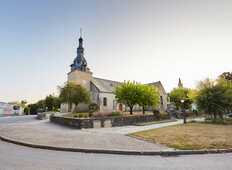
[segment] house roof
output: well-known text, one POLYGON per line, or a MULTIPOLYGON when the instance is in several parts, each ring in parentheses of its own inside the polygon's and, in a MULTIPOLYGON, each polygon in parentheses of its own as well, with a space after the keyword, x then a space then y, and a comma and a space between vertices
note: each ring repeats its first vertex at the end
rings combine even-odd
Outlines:
MULTIPOLYGON (((122 82, 115 81, 99 78, 93 77, 92 81, 91 82, 98 88, 100 92, 113 93, 116 87, 120 85, 122 82)), ((166 93, 164 88, 161 82, 159 81, 156 82, 148 83, 148 85, 153 85, 160 88, 165 92, 163 93, 166 93)))
POLYGON ((153 85, 162 89, 165 94, 166 94, 166 92, 161 82, 162 81, 158 81, 156 82, 148 83, 148 85, 153 85))
POLYGON ((109 80, 100 78, 93 77, 92 81, 91 82, 101 91, 99 92, 103 92, 112 93, 114 91, 115 87, 116 87, 121 84, 121 82, 109 80))

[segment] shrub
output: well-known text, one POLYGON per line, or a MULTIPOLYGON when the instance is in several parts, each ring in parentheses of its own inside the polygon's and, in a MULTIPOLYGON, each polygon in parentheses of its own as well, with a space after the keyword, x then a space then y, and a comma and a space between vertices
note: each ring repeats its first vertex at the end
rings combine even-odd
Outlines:
POLYGON ((157 117, 158 120, 160 116, 160 111, 156 109, 153 110, 153 115, 157 117))
POLYGON ((169 119, 170 117, 170 116, 167 112, 164 112, 160 113, 160 118, 159 116, 160 120, 169 119))
POLYGON ((93 113, 99 111, 100 109, 99 105, 95 103, 91 103, 90 105, 89 103, 89 113, 93 113))
POLYGON ((217 119, 211 118, 205 118, 205 123, 215 124, 228 125, 232 125, 232 119, 230 118, 226 118, 222 119, 218 118, 217 119))
POLYGON ((80 112, 78 115, 79 118, 82 118, 83 116, 82 112, 81 114, 80 112))
POLYGON ((109 115, 112 116, 120 116, 122 114, 119 112, 113 112, 109 115))
POLYGON ((89 117, 89 113, 77 113, 77 116, 80 118, 88 118, 89 117))

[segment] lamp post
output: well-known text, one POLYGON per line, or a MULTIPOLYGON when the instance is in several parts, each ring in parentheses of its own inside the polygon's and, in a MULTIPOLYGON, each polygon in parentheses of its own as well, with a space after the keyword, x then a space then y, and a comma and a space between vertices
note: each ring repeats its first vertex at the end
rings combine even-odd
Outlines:
POLYGON ((186 124, 187 123, 186 118, 185 109, 184 104, 185 100, 182 99, 181 101, 182 105, 183 113, 183 123, 186 124))

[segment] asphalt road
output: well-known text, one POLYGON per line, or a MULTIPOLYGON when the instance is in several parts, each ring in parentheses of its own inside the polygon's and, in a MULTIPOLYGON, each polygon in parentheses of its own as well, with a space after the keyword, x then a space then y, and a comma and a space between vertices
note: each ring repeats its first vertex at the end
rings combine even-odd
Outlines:
POLYGON ((47 150, 37 149, 20 146, 0 141, 0 170, 125 170, 157 170, 223 170, 228 170, 232 169, 232 154, 217 154, 197 155, 173 157, 147 156, 133 156, 119 155, 97 154, 76 153, 72 152, 51 151, 47 150))
POLYGON ((0 126, 1 124, 5 124, 20 123, 28 122, 39 121, 35 119, 36 115, 28 115, 24 116, 14 116, 0 117, 0 126))

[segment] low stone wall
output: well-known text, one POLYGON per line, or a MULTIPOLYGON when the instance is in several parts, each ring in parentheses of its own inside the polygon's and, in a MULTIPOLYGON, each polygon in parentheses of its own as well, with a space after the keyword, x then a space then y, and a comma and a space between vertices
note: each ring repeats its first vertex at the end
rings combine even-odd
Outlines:
POLYGON ((91 118, 71 118, 60 116, 56 116, 52 115, 51 117, 50 115, 50 121, 54 123, 63 125, 76 128, 78 129, 85 128, 94 128, 109 127, 122 126, 129 125, 133 125, 138 123, 149 122, 157 120, 157 117, 153 115, 143 115, 123 116, 111 117, 91 118))
POLYGON ((131 125, 139 123, 148 122, 154 121, 157 120, 157 117, 153 115, 136 115, 134 116, 123 116, 115 117, 111 119, 112 126, 120 126, 131 125))

